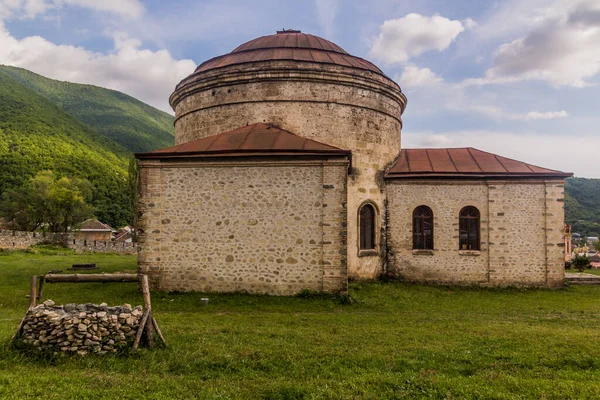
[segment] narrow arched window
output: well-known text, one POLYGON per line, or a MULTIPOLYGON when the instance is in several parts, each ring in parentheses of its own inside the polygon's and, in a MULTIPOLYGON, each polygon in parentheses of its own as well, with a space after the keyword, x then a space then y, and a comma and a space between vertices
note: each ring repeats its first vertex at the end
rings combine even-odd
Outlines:
POLYGON ((428 207, 423 205, 416 208, 413 212, 413 249, 426 249, 433 250, 433 211, 428 207))
POLYGON ((360 229, 359 236, 359 250, 375 250, 375 210, 373 206, 369 204, 366 204, 361 207, 359 214, 359 225, 360 229))
POLYGON ((459 218, 459 250, 480 250, 480 214, 478 209, 472 206, 467 206, 460 211, 459 218))

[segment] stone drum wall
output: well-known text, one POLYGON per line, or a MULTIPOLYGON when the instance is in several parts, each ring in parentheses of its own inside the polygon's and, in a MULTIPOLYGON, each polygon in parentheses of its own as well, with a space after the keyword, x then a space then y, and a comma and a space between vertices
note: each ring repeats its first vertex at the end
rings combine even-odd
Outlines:
POLYGON ((47 350, 84 355, 91 353, 105 354, 109 352, 116 352, 120 348, 131 346, 138 328, 143 311, 141 305, 134 308, 127 304, 116 307, 109 307, 104 303, 99 305, 93 304, 68 304, 64 306, 55 305, 52 300, 48 300, 28 311, 26 315, 22 338, 25 343, 41 350, 47 350))
POLYGON ((140 162, 140 196, 139 273, 148 274, 152 286, 158 290, 244 292, 292 295, 304 289, 329 292, 344 292, 347 288, 346 259, 346 181, 348 160, 287 161, 217 162, 202 161, 187 162, 145 161, 140 162))
MULTIPOLYGON (((275 60, 227 66, 190 76, 170 97, 176 114, 175 127, 175 142, 179 144, 231 130, 248 123, 272 123, 301 136, 344 149, 351 150, 353 172, 348 182, 348 255, 348 270, 351 277, 371 279, 378 277, 382 270, 382 258, 379 253, 359 258, 357 219, 358 209, 363 202, 370 201, 380 210, 385 207, 381 175, 400 150, 402 121, 401 116, 406 106, 406 98, 396 83, 381 73, 338 65, 288 60, 275 60)), ((379 226, 383 225, 380 212, 377 216, 379 226)))

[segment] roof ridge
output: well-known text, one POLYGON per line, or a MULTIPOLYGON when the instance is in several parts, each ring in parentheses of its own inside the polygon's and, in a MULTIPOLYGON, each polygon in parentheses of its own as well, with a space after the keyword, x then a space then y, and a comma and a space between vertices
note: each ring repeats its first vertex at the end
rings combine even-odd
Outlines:
POLYGON ((406 151, 406 159, 409 172, 410 170, 411 172, 411 165, 409 155, 409 153, 410 152, 406 151))
POLYGON ((456 171, 456 172, 460 172, 459 171, 452 157, 451 156, 448 148, 445 148, 446 152, 447 153, 450 160, 453 166, 456 171))
POLYGON ((246 132, 244 137, 239 144, 238 147, 241 149, 243 146, 248 140, 251 134, 253 134, 254 129, 257 127, 258 123, 250 126, 250 129, 246 132))
POLYGON ((469 154, 481 172, 485 172, 484 171, 480 164, 479 164, 471 151, 472 150, 477 150, 471 147, 467 147, 467 152, 468 150, 469 154))
POLYGON ((425 150, 425 151, 427 158, 428 162, 432 172, 435 172, 433 166, 432 161, 431 163, 431 159, 429 155, 429 150, 425 150))
POLYGON ((219 134, 215 135, 209 136, 205 138, 201 138, 196 141, 199 141, 205 139, 212 138, 212 139, 208 145, 206 149, 206 150, 210 150, 213 145, 214 145, 217 140, 217 138, 222 134, 219 134))

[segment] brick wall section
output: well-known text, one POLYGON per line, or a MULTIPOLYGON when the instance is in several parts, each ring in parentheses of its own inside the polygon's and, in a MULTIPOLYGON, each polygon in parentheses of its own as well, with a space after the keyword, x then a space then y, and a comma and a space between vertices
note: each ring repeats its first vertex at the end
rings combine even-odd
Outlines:
POLYGON ((334 165, 324 165, 322 170, 323 179, 322 204, 323 209, 322 216, 322 245, 323 284, 322 291, 327 292, 340 292, 345 293, 347 289, 347 193, 346 183, 347 170, 334 165))
POLYGON ((564 223, 563 181, 488 181, 437 182, 425 181, 389 181, 387 188, 389 207, 389 222, 388 237, 389 251, 388 268, 389 272, 409 281, 460 284, 476 284, 486 286, 540 286, 555 287, 562 286, 564 279, 563 227, 564 223), (434 252, 412 251, 412 211, 419 205, 428 205, 434 212, 434 252), (460 209, 468 205, 477 207, 481 215, 481 251, 459 251, 458 218, 460 209))
POLYGON ((347 290, 345 247, 345 198, 348 160, 287 161, 283 160, 221 162, 207 161, 185 162, 140 161, 140 200, 139 271, 149 275, 153 288, 162 290, 266 293, 281 295, 292 295, 304 289, 331 292, 343 292, 347 290))
MULTIPOLYGON (((162 247, 162 226, 161 219, 163 204, 163 192, 166 186, 161 176, 160 161, 145 161, 139 164, 139 185, 138 192, 139 196, 138 211, 138 244, 139 248, 138 257, 138 269, 139 273, 148 275, 151 286, 155 287, 159 287, 160 270, 162 263, 161 255, 162 247)), ((168 246, 163 249, 168 252, 168 246)))
POLYGON ((565 254, 564 210, 564 182, 545 181, 546 193, 546 239, 547 285, 550 287, 560 287, 564 285, 565 270, 564 266, 565 254))
MULTIPOLYGON (((137 243, 118 242, 97 240, 83 240, 70 238, 67 243, 68 247, 80 252, 93 252, 112 253, 133 254, 137 253, 137 243)), ((31 246, 45 242, 52 241, 53 234, 49 233, 44 234, 31 232, 7 231, 0 231, 0 248, 7 249, 25 249, 31 246)))

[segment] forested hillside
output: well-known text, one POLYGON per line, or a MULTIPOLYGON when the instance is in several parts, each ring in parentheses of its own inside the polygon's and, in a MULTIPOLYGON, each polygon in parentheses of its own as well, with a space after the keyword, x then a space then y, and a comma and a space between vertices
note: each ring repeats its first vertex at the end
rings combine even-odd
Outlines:
POLYGON ((99 219, 116 227, 122 226, 130 222, 130 211, 127 175, 127 167, 130 154, 127 150, 98 133, 93 129, 68 114, 49 100, 24 86, 0 70, 0 195, 8 188, 15 188, 41 170, 52 170, 58 174, 88 179, 93 185, 92 205, 96 208, 96 215, 99 219))
POLYGON ((121 92, 90 85, 77 84, 49 79, 24 69, 14 67, 0 66, 0 71, 48 100, 72 116, 123 147, 132 152, 146 152, 174 145, 173 117, 121 92))
POLYGON ((572 178, 568 178, 565 187, 565 214, 566 222, 572 225, 573 232, 577 232, 584 236, 600 236, 600 179, 572 178))

